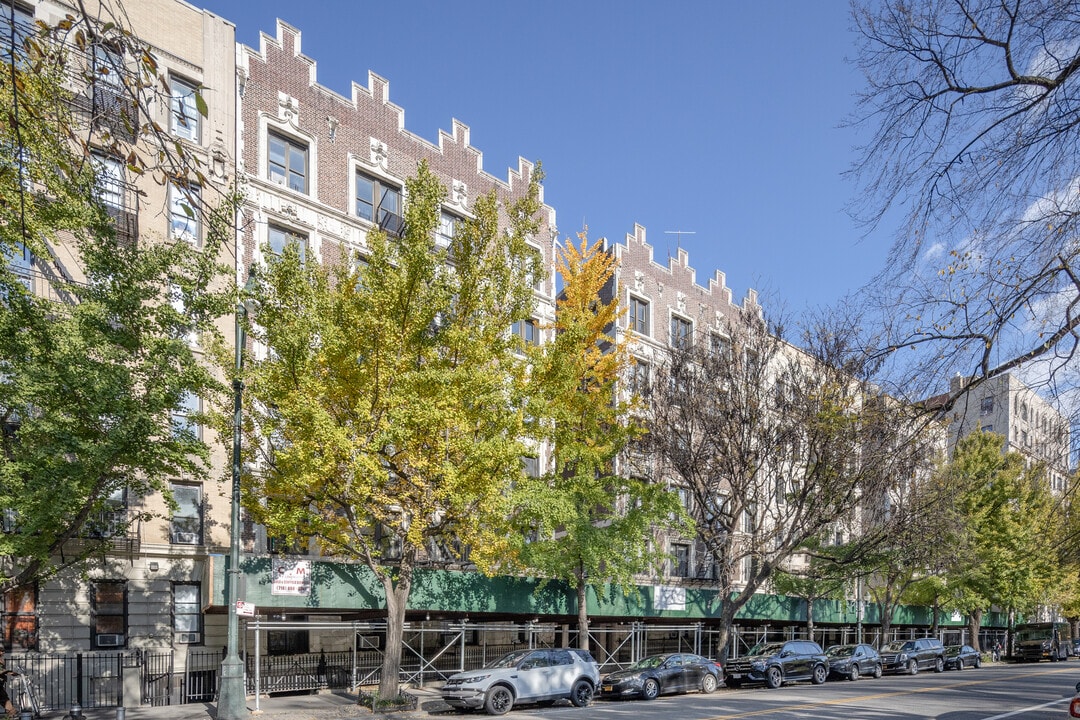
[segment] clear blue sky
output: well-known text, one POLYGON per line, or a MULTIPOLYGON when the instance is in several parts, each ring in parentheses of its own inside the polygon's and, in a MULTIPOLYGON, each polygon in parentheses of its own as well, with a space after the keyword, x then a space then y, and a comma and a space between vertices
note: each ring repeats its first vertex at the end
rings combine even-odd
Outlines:
POLYGON ((236 23, 238 41, 257 48, 260 31, 273 35, 278 17, 302 30, 302 51, 317 61, 319 82, 347 96, 351 80, 366 85, 369 68, 390 81, 390 100, 404 108, 407 129, 431 141, 456 118, 471 127, 471 143, 483 153, 484 170, 502 179, 520 156, 545 164, 545 201, 556 209, 560 236, 574 236, 587 222, 590 236, 621 242, 636 222, 643 225, 661 263, 676 248, 675 230, 695 232, 681 237, 701 284, 719 268, 739 300, 749 286, 795 311, 832 302, 867 281, 881 268, 888 240, 883 231, 867 240, 843 210, 856 188, 839 176, 850 162, 857 136, 839 125, 852 111, 861 76, 845 59, 856 52, 846 3, 839 0, 666 0, 543 0, 394 0, 323 0, 301 3, 278 0, 190 0, 236 23))

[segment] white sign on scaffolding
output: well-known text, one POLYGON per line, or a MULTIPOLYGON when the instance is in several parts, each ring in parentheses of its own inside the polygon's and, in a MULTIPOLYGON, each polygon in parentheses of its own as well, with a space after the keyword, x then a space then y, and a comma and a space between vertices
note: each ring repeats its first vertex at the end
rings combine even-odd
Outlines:
POLYGON ((684 587, 658 585, 654 587, 654 597, 653 601, 654 609, 659 610, 686 610, 686 592, 684 587))
POLYGON ((307 560, 291 560, 274 558, 272 562, 271 595, 309 596, 311 591, 311 562, 307 560))

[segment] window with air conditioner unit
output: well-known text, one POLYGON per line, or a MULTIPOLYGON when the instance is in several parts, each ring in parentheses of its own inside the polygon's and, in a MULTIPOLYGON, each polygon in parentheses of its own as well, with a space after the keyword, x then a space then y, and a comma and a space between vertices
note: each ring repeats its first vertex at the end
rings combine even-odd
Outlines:
POLYGON ((91 649, 122 647, 126 644, 127 600, 126 583, 122 581, 100 581, 91 583, 90 592, 91 598, 91 649))
POLYGON ((171 540, 172 544, 191 545, 201 544, 203 514, 202 491, 201 486, 173 484, 171 488, 173 499, 176 504, 171 524, 171 540))
POLYGON ((202 642, 201 587, 199 583, 173 583, 173 628, 176 642, 184 644, 198 644, 202 642))

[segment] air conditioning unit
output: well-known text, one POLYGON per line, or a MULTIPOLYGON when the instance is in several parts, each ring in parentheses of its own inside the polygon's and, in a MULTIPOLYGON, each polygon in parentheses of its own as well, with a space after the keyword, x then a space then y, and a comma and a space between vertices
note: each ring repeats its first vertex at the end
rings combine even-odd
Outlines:
POLYGON ((200 633, 196 632, 185 632, 177 634, 177 643, 197 643, 201 641, 200 633))
POLYGON ((99 647, 121 647, 124 643, 124 634, 98 634, 96 637, 96 645, 99 647))
POLYGON ((173 533, 173 544, 179 544, 194 545, 199 543, 198 533, 192 532, 180 532, 178 531, 173 533))

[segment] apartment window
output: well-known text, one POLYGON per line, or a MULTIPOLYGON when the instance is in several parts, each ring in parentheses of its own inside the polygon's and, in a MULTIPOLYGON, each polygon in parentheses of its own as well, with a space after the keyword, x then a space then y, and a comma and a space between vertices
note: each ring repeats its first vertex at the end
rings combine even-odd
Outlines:
POLYGON ((2 605, 0 605, 0 647, 6 649, 37 650, 37 616, 36 611, 37 589, 35 584, 5 591, 2 596, 2 605))
POLYGON ((188 81, 173 76, 170 83, 171 97, 170 107, 171 111, 171 130, 174 135, 196 142, 200 140, 200 116, 197 105, 197 89, 196 85, 188 81))
POLYGON ((356 215, 373 223, 391 235, 400 236, 403 230, 402 206, 400 189, 381 180, 358 172, 356 176, 356 215))
POLYGON ((994 409, 994 398, 991 396, 981 398, 980 409, 981 415, 987 415, 992 413, 994 409))
POLYGON ((717 359, 721 359, 727 356, 730 350, 728 341, 718 333, 710 333, 710 341, 709 348, 711 356, 717 359))
POLYGON ((534 456, 522 456, 522 463, 525 475, 531 478, 536 478, 540 476, 539 462, 539 458, 534 456))
POLYGON ((171 239, 184 241, 199 246, 201 237, 199 213, 200 209, 201 188, 197 185, 185 185, 171 184, 170 189, 169 211, 170 233, 171 239))
POLYGON ((775 479, 775 494, 776 504, 781 506, 786 504, 788 493, 788 483, 786 477, 779 475, 775 479))
POLYGON ((690 348, 692 336, 692 323, 688 320, 674 315, 671 317, 670 330, 670 346, 679 350, 687 350, 690 348))
MULTIPOLYGON (((184 292, 180 286, 174 284, 170 286, 170 304, 182 321, 188 319, 187 303, 186 302, 184 292)), ((180 322, 174 330, 176 337, 182 339, 190 346, 196 346, 199 341, 199 335, 198 331, 193 324, 187 324, 180 322)), ((173 416, 174 423, 176 419, 176 412, 173 416)))
POLYGON ((0 2, 0 62, 6 65, 10 60, 12 46, 17 56, 24 56, 23 43, 32 32, 33 24, 33 12, 20 5, 7 2, 0 2), (12 25, 12 10, 14 10, 14 25, 12 25))
POLYGON ((127 592, 126 583, 121 581, 102 581, 91 583, 91 648, 98 649, 124 647, 126 643, 127 611, 127 592))
POLYGON ((99 538, 105 538, 117 536, 127 529, 127 514, 126 491, 123 487, 112 491, 109 496, 105 499, 99 512, 88 520, 85 527, 85 534, 90 537, 99 538))
POLYGON ((268 133, 268 158, 267 175, 270 181, 287 187, 292 190, 306 194, 308 190, 308 150, 307 145, 275 133, 268 133))
POLYGON ((650 370, 649 365, 645 362, 635 358, 631 367, 630 388, 631 393, 637 395, 644 396, 648 394, 650 387, 650 370))
POLYGON ((754 533, 756 526, 756 506, 752 503, 743 513, 743 531, 747 533, 754 533))
POLYGON ((305 235, 274 225, 268 226, 267 238, 270 252, 276 256, 281 256, 289 245, 294 244, 299 245, 299 252, 301 261, 305 260, 307 239, 305 235))
POLYGON ((690 577, 690 548, 688 544, 676 543, 672 545, 673 575, 677 577, 690 577))
POLYGON ((202 540, 203 511, 202 498, 202 487, 195 485, 186 485, 172 484, 171 489, 172 496, 176 506, 171 519, 171 543, 181 545, 199 545, 202 540))
POLYGON ((201 413, 201 399, 193 393, 186 391, 181 396, 178 406, 172 410, 171 420, 174 436, 188 436, 201 440, 201 426, 194 418, 201 413))
POLYGON ((629 329, 641 335, 645 336, 649 336, 649 303, 631 295, 629 307, 629 329))
POLYGON ((186 644, 201 644, 202 638, 201 587, 199 583, 174 583, 173 588, 173 627, 176 642, 186 644))
POLYGON ((123 165, 120 160, 115 157, 94 153, 92 159, 96 172, 95 188, 97 199, 108 207, 121 210, 125 209, 124 199, 125 178, 123 165))
POLYGON ((520 338, 527 345, 539 345, 539 332, 537 322, 531 318, 513 323, 512 330, 512 334, 520 338))
POLYGON ((439 224, 436 230, 436 246, 440 248, 449 248, 462 222, 461 218, 444 211, 440 215, 440 219, 439 224))
POLYGON ((6 261, 7 268, 12 271, 18 280, 26 287, 28 291, 32 291, 33 281, 33 255, 24 243, 17 242, 11 247, 0 247, 0 258, 6 261))

